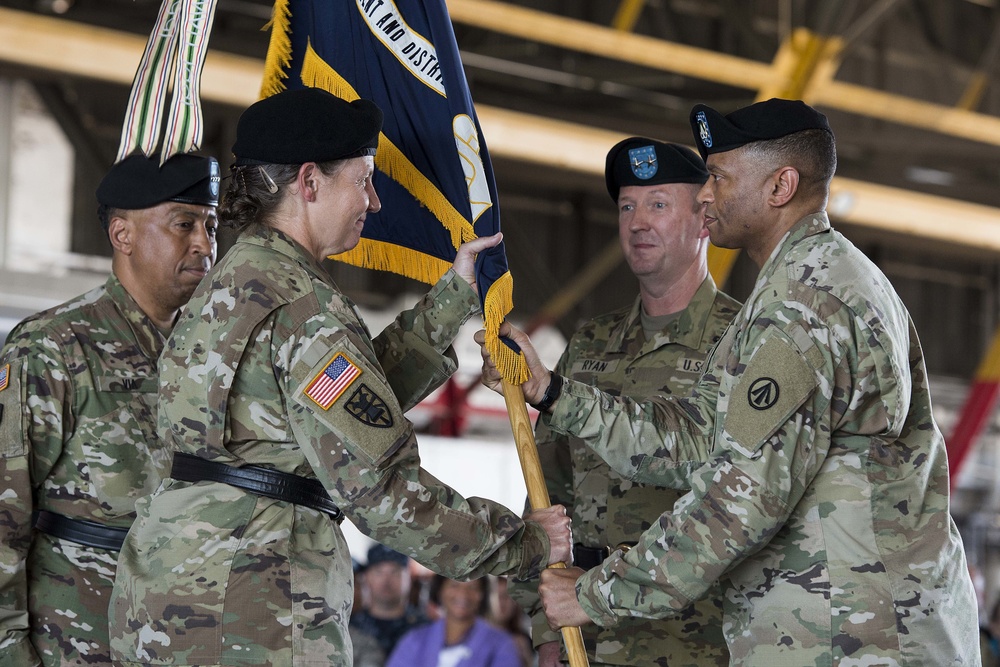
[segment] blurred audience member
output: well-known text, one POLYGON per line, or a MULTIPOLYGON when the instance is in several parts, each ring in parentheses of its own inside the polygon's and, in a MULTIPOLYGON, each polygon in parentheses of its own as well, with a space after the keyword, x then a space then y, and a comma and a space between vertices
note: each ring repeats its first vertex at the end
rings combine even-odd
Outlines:
POLYGON ((375 544, 368 550, 368 560, 363 576, 369 603, 360 611, 354 614, 350 622, 355 628, 374 637, 385 656, 390 655, 397 642, 407 631, 427 623, 428 619, 420 609, 409 604, 410 587, 411 581, 408 569, 409 557, 381 544, 375 544))
POLYGON ((508 595, 508 582, 506 577, 497 577, 491 598, 491 622, 496 626, 508 632, 513 638, 521 656, 523 667, 529 667, 535 663, 535 654, 532 643, 530 631, 530 619, 521 607, 508 595))
MULTIPOLYGON (((349 626, 349 632, 353 647, 353 667, 383 667, 385 660, 385 655, 374 636, 362 630, 352 622, 349 626)), ((367 605, 368 597, 363 574, 364 566, 352 557, 352 564, 354 579, 354 594, 352 610, 352 618, 367 605)))
POLYGON ((489 579, 485 577, 469 582, 459 582, 436 575, 431 590, 431 600, 440 606, 443 617, 431 624, 411 631, 402 638, 388 659, 387 667, 521 667, 521 659, 517 647, 509 634, 490 625, 484 617, 488 610, 490 591, 489 579))

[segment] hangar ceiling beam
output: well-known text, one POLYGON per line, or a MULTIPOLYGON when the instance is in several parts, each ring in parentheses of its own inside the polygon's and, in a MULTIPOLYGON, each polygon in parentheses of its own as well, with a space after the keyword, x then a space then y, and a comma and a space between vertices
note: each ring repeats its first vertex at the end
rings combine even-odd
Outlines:
MULTIPOLYGON (((624 32, 591 23, 491 0, 447 0, 453 21, 536 42, 745 89, 759 90, 781 84, 781 74, 770 64, 624 32)), ((810 102, 817 105, 963 138, 1000 146, 1000 117, 929 102, 853 84, 834 81, 832 77, 816 80, 810 94, 810 102)))
MULTIPOLYGON (((1000 252, 1000 209, 982 205, 837 177, 833 180, 830 210, 834 217, 848 223, 1000 252), (942 225, 941 220, 961 220, 959 225, 942 225)), ((0 62, 129 85, 146 42, 143 37, 0 7, 0 62)), ((477 110, 493 155, 591 174, 602 175, 607 148, 626 136, 620 133, 479 104, 477 110)), ((263 60, 210 51, 202 79, 203 98, 244 108, 255 100, 262 76, 263 60)), ((884 108, 886 103, 882 97, 874 108, 884 108)), ((450 0, 461 4, 483 0, 450 0)), ((996 119, 998 126, 997 138, 1000 142, 1000 119, 996 119)), ((615 35, 629 36, 604 28, 615 35)))

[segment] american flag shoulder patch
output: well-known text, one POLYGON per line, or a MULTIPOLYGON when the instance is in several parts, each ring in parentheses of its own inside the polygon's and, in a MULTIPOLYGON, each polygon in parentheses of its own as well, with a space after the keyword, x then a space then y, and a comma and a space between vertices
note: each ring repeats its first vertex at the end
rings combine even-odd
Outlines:
POLYGON ((363 371, 342 353, 337 353, 312 381, 305 387, 304 394, 323 409, 328 410, 333 404, 363 371))
POLYGON ((10 373, 10 365, 9 363, 0 368, 0 392, 6 389, 9 383, 10 373))

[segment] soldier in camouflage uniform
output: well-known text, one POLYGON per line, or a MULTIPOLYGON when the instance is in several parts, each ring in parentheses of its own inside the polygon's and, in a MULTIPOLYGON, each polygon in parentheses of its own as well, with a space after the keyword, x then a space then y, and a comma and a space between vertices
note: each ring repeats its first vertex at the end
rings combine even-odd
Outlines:
MULTIPOLYGON (((639 282, 639 293, 632 306, 601 316, 584 324, 572 337, 554 372, 599 388, 612 395, 626 395, 638 401, 655 394, 685 395, 700 375, 704 360, 741 305, 717 289, 707 269, 708 233, 704 226, 704 208, 695 197, 708 175, 701 158, 688 148, 635 136, 619 143, 608 152, 605 175, 609 193, 619 209, 619 235, 625 258, 639 282)), ((611 470, 601 458, 579 440, 550 430, 547 414, 542 414, 535 429, 538 451, 552 501, 566 506, 573 521, 575 564, 588 569, 599 565, 618 543, 632 544, 681 496, 683 491, 629 481, 611 470)), ((583 630, 591 665, 727 666, 729 658, 722 632, 722 593, 717 586, 712 594, 694 603, 678 618, 655 620, 636 617, 623 619, 614 629, 587 626, 583 630)), ((511 585, 511 594, 532 616, 532 642, 538 647, 540 667, 557 664, 561 647, 560 636, 549 629, 537 597, 537 584, 529 582, 511 585)))
MULTIPOLYGON (((699 104, 690 117, 711 177, 698 197, 707 204, 707 224, 713 243, 744 248, 761 269, 755 289, 708 361, 706 372, 687 398, 659 397, 641 403, 610 397, 589 386, 567 380, 557 400, 560 376, 535 378, 525 385, 525 397, 536 400, 546 391, 554 401, 550 428, 583 438, 617 470, 636 481, 686 482, 693 488, 628 551, 618 550, 597 570, 544 577, 539 590, 550 622, 564 626, 591 621, 612 629, 626 616, 665 617, 676 613, 721 579, 725 586, 725 631, 734 666, 979 665, 975 598, 960 537, 950 514, 945 442, 933 418, 922 352, 910 316, 883 273, 831 226, 824 210, 837 155, 826 118, 800 101, 770 100, 724 115, 699 104)), ((526 347, 535 374, 544 373, 526 347)))
POLYGON ((0 664, 15 666, 110 666, 107 613, 119 545, 133 519, 136 498, 154 491, 168 459, 155 433, 156 361, 179 310, 215 260, 219 169, 215 159, 184 155, 171 158, 160 169, 159 158, 130 157, 111 168, 98 189, 99 216, 113 246, 113 272, 103 286, 24 321, 14 328, 0 360, 0 664))
POLYGON ((561 506, 537 512, 529 522, 490 500, 463 497, 420 468, 416 438, 404 412, 442 382, 457 367, 449 343, 478 305, 473 283, 473 254, 499 243, 499 236, 473 241, 460 248, 455 264, 419 303, 374 339, 319 262, 358 244, 365 216, 381 207, 370 180, 382 113, 369 101, 346 102, 318 89, 284 91, 250 106, 238 123, 232 183, 219 213, 224 222, 248 223, 237 243, 199 289, 168 342, 160 362, 159 431, 174 451, 171 478, 137 508, 138 517, 123 547, 112 600, 112 646, 115 659, 126 665, 351 665, 352 655, 348 626, 353 596, 352 560, 338 521, 346 513, 362 532, 453 578, 508 572, 529 578, 549 563, 570 558, 569 520, 561 506))

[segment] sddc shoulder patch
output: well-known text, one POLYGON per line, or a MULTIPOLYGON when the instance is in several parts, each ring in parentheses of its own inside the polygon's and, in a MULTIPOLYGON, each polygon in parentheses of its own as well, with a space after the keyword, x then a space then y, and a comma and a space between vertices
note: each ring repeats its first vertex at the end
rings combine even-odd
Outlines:
POLYGON ((337 353, 304 389, 303 393, 323 409, 328 410, 334 403, 362 373, 361 369, 356 365, 343 353, 337 353))
POLYGON ((771 435, 786 422, 818 385, 815 372, 786 338, 777 331, 767 333, 768 338, 750 360, 730 396, 724 427, 738 451, 746 456, 752 456, 771 435))
POLYGON ((344 405, 345 410, 356 419, 367 425, 378 428, 391 428, 394 423, 391 412, 383 399, 366 385, 362 383, 358 389, 347 400, 344 405))

